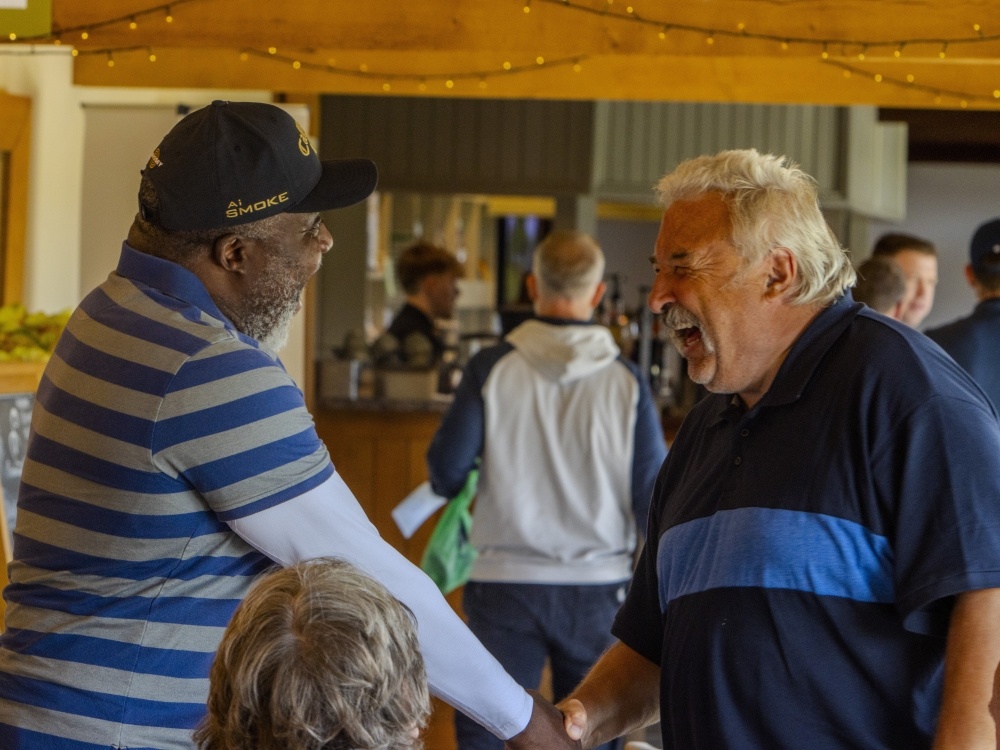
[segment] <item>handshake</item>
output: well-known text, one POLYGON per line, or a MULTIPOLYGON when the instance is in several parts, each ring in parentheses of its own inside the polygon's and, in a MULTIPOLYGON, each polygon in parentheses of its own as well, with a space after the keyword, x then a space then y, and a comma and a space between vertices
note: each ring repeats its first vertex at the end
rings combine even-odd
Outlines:
POLYGON ((534 705, 530 721, 524 730, 507 741, 505 747, 511 750, 557 750, 561 748, 583 748, 582 739, 586 725, 586 713, 582 704, 578 701, 570 699, 560 704, 561 708, 557 708, 534 691, 528 691, 534 701, 534 705))

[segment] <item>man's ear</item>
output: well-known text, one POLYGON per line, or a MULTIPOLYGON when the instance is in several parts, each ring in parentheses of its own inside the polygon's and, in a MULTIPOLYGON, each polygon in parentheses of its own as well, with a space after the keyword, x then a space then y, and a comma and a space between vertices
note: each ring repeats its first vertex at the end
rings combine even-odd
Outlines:
POLYGON ((595 309, 599 306, 606 292, 607 286, 605 282, 601 281, 597 286, 594 294, 590 302, 590 306, 595 309))
POLYGON ((243 273, 247 261, 246 254, 246 244, 243 238, 238 234, 230 233, 222 236, 215 240, 212 247, 212 260, 222 269, 230 272, 243 273))
POLYGON ((533 273, 529 273, 525 278, 525 288, 530 301, 534 302, 538 299, 537 281, 533 273))
POLYGON ((796 259, 789 249, 782 247, 775 247, 768 257, 768 273, 766 284, 765 298, 772 299, 777 299, 785 295, 792 287, 797 277, 798 268, 796 259))

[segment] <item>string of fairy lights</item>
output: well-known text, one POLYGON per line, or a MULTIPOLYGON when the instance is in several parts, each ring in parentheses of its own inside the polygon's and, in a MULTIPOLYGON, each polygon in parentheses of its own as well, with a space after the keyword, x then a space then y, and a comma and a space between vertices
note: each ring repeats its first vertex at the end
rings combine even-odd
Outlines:
MULTIPOLYGON (((566 12, 590 15, 608 21, 648 28, 661 42, 680 35, 698 35, 709 48, 719 39, 746 40, 775 44, 784 52, 796 47, 814 49, 822 63, 841 69, 844 76, 926 94, 938 105, 946 99, 964 108, 971 102, 989 102, 995 105, 1000 99, 1000 88, 987 92, 962 91, 918 81, 913 73, 900 76, 871 71, 857 63, 873 64, 876 55, 891 56, 891 61, 903 61, 908 49, 934 47, 938 59, 946 60, 950 49, 961 46, 1000 42, 1000 33, 987 33, 979 23, 970 24, 971 33, 962 36, 909 38, 855 38, 811 37, 756 31, 740 21, 731 28, 676 22, 644 15, 628 0, 523 0, 522 12, 528 17, 539 11, 539 6, 555 6, 566 12)), ((370 80, 384 92, 438 89, 453 90, 462 83, 472 82, 480 89, 486 89, 490 80, 500 76, 529 74, 543 69, 564 68, 579 74, 590 55, 585 54, 549 59, 540 54, 528 62, 505 60, 495 68, 428 72, 374 70, 363 64, 351 68, 330 58, 322 64, 300 56, 289 55, 272 46, 266 49, 246 47, 238 51, 240 61, 256 59, 299 70, 370 80)), ((192 3, 215 2, 219 0, 172 0, 112 17, 69 27, 57 27, 45 35, 18 37, 14 32, 7 36, 11 44, 0 45, 0 54, 43 54, 55 52, 51 47, 90 39, 93 32, 124 24, 134 31, 142 24, 156 22, 173 25, 176 9, 192 3)), ((146 45, 124 45, 113 47, 71 50, 72 56, 102 56, 109 67, 114 67, 117 59, 128 59, 141 54, 153 63, 158 59, 153 47, 146 45)))

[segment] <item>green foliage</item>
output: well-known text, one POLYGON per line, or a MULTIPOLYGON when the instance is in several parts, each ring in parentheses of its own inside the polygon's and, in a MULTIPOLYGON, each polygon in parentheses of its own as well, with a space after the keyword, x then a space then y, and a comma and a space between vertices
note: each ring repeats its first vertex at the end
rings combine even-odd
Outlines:
POLYGON ((66 310, 52 315, 36 312, 29 314, 21 304, 16 303, 0 307, 0 362, 43 362, 47 361, 70 316, 70 311, 66 310))

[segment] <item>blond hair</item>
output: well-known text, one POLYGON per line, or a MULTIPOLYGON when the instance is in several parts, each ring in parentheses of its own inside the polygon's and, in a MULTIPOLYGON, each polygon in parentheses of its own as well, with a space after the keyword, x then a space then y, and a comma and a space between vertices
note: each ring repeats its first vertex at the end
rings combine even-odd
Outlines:
POLYGON ((731 225, 731 242, 749 265, 759 262, 777 247, 787 248, 797 260, 799 271, 789 299, 795 304, 827 304, 841 296, 854 284, 856 276, 847 252, 840 245, 820 212, 816 182, 786 157, 758 153, 755 149, 723 151, 713 156, 702 156, 684 162, 660 181, 656 191, 664 208, 679 200, 691 200, 709 193, 720 193, 728 207, 731 225))
POLYGON ((344 561, 324 557, 270 573, 257 583, 237 609, 222 639, 211 671, 208 716, 194 736, 202 750, 413 750, 423 747, 413 731, 426 725, 429 700, 425 671, 412 614, 381 585, 344 561))

